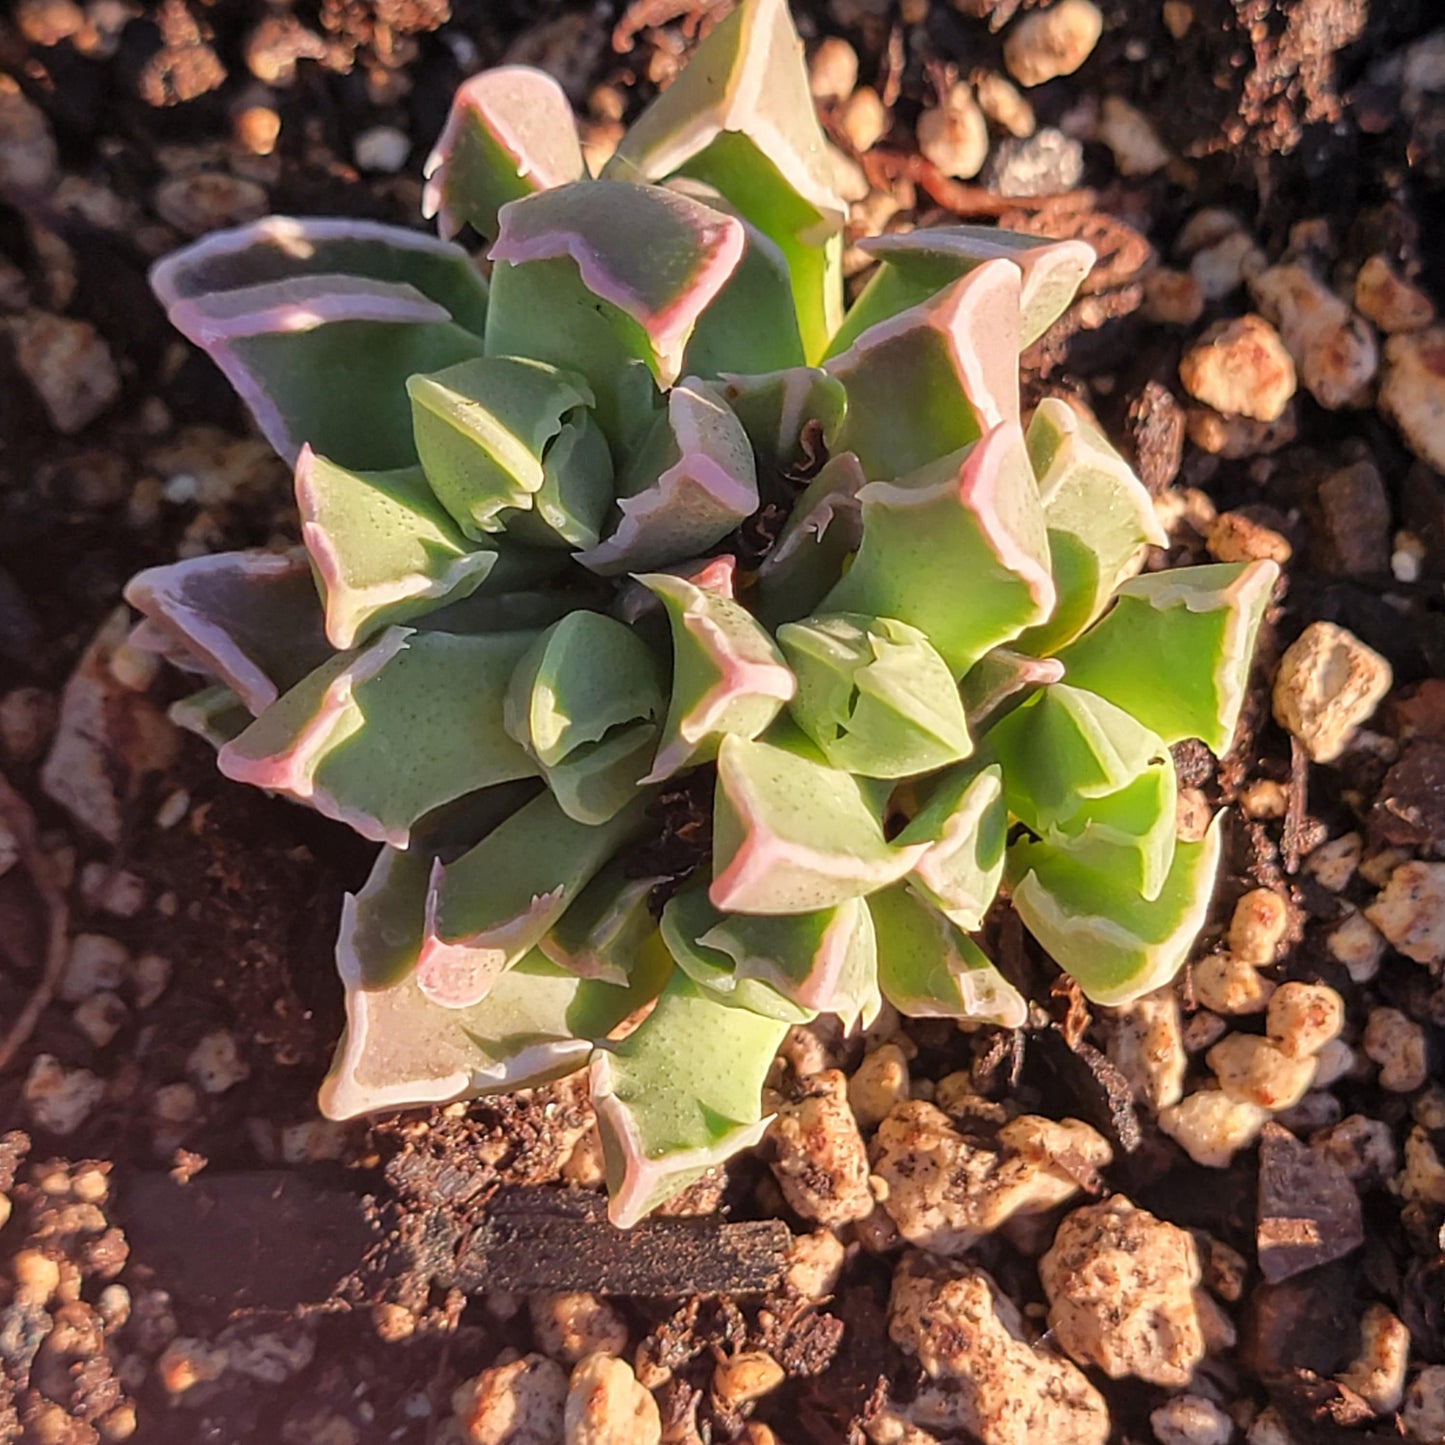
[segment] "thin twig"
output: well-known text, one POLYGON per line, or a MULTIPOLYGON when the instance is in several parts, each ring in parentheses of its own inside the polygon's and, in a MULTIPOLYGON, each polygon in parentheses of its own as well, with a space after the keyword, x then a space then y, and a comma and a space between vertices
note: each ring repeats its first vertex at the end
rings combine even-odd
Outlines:
POLYGON ((68 907, 64 892, 57 881, 52 860, 41 850, 34 816, 30 807, 0 774, 0 817, 13 835, 20 863, 25 869, 45 905, 48 916, 48 935, 42 973, 25 1004, 0 1044, 0 1072, 7 1067, 31 1036, 44 1010, 53 998, 64 968, 69 930, 68 907))

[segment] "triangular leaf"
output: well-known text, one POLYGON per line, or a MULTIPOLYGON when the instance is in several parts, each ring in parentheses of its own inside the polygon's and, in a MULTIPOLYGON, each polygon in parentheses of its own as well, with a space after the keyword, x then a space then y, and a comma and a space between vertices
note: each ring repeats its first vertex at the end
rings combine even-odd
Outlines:
POLYGON ((921 632, 893 618, 829 612, 778 628, 777 640, 799 683, 788 709, 794 720, 835 767, 851 773, 878 778, 897 778, 925 772, 959 761, 972 750, 958 689, 947 665, 921 632))
POLYGON ((1027 1018, 1027 1004, 1019 992, 956 925, 902 883, 869 896, 868 903, 877 930, 880 986, 885 998, 907 1016, 968 1019, 1020 1028, 1027 1018))
POLYGON ((668 616, 673 644, 673 675, 671 699, 662 739, 647 782, 661 782, 689 765, 711 760, 724 736, 755 737, 764 731, 795 692, 796 682, 769 634, 731 594, 731 574, 714 570, 694 581, 666 573, 643 574, 637 578, 661 600, 668 616))
POLYGON ((909 884, 965 932, 977 931, 996 894, 1003 875, 1008 819, 1003 797, 1002 771, 996 763, 982 768, 958 767, 939 775, 922 806, 896 840, 902 846, 925 842, 929 845, 908 875, 909 884))
POLYGON ((488 241, 497 235, 497 212, 503 204, 540 190, 582 179, 585 169, 572 109, 560 85, 545 72, 524 66, 502 66, 485 71, 464 82, 454 93, 446 124, 424 167, 423 216, 436 219, 442 236, 452 238, 466 225, 488 241))
POLYGON ((250 551, 196 557, 139 572, 125 587, 125 599, 207 674, 220 679, 256 715, 330 656, 305 554, 250 551))
POLYGON ((826 763, 807 746, 799 749, 729 735, 719 748, 714 817, 712 904, 720 910, 770 915, 814 912, 867 894, 903 876, 926 851, 927 843, 897 848, 886 841, 879 819, 856 780, 826 763))
POLYGON ((1058 655, 1070 681, 1111 701, 1157 732, 1167 745, 1197 736, 1218 755, 1228 749, 1244 698, 1255 641, 1279 571, 1275 562, 1257 562, 1183 568, 1134 578, 1120 588, 1113 609, 1085 635, 1058 655))
POLYGON ((366 838, 406 848, 413 824, 431 810, 482 787, 536 774, 536 765, 502 727, 502 702, 508 678, 535 635, 525 631, 473 637, 395 627, 385 631, 359 651, 338 654, 279 699, 219 754, 218 763, 225 776, 285 794, 349 825, 366 838))
POLYGON ((470 594, 483 582, 497 561, 497 552, 470 546, 439 502, 419 467, 387 472, 360 472, 344 468, 304 447, 297 461, 295 483, 303 535, 322 596, 328 642, 340 651, 356 646, 386 625, 403 622, 470 594))
POLYGON ((970 447, 896 483, 872 482, 862 490, 863 540, 852 566, 824 600, 822 610, 895 617, 922 631, 959 678, 983 656, 1049 616, 1055 601, 1043 515, 1019 428, 1010 424, 997 427, 970 447))
POLYGON ((1025 925, 1094 1003, 1120 1007, 1168 983, 1184 963, 1209 910, 1220 859, 1222 835, 1220 813, 1200 843, 1177 843, 1170 874, 1156 899, 1148 900, 1109 876, 1084 868, 1063 852, 1044 842, 1021 842, 1010 847, 1007 868, 1013 903, 1025 925))
POLYGON ((597 1049, 591 1067, 591 1093, 601 1133, 610 1194, 609 1217, 619 1227, 628 1227, 706 1172, 759 1141, 769 1122, 762 1114, 762 1085, 788 1025, 727 1004, 676 969, 650 1015, 621 1042, 597 1049))

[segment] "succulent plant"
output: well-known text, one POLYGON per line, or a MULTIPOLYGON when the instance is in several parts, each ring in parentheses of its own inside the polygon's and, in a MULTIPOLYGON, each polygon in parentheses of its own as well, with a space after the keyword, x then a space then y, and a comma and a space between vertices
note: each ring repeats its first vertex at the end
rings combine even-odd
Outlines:
POLYGON ((974 939, 1002 886, 1033 936, 1093 1001, 1119 1005, 1171 979, 1207 913, 1220 852, 1218 820, 1201 841, 1178 841, 1172 743, 1228 747, 1274 569, 1263 563, 1142 572, 1149 548, 1165 542, 1143 487, 1089 419, 1051 398, 1021 425, 1018 353, 1065 309, 1094 258, 1086 245, 956 226, 864 240, 877 270, 845 313, 841 263, 844 214, 784 0, 743 0, 632 127, 596 180, 587 175, 568 103, 552 79, 512 66, 465 83, 429 166, 425 201, 442 239, 367 222, 273 218, 206 238, 157 264, 152 280, 174 323, 219 364, 294 473, 304 549, 195 557, 135 577, 136 640, 205 679, 173 716, 217 745, 222 773, 309 805, 382 846, 368 881, 344 906, 337 951, 349 1020, 321 1101, 334 1118, 509 1089, 589 1066, 616 1221, 626 1225, 764 1133, 763 1082, 786 1029, 825 1012, 866 1027, 886 999, 904 1014, 1022 1024, 1027 1005, 974 939), (485 265, 452 241, 465 230, 485 244, 485 265))

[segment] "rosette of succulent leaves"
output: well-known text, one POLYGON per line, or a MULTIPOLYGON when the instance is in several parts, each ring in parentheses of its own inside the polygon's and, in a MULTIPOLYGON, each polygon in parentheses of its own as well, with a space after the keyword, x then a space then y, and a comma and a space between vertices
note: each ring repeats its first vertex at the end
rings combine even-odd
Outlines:
POLYGON ((1087 246, 962 226, 864 240, 877 270, 845 312, 841 264, 845 216, 785 0, 742 0, 590 178, 564 93, 542 72, 507 66, 466 82, 429 164, 426 203, 443 237, 350 220, 270 219, 206 238, 158 263, 152 280, 175 325, 216 361, 294 472, 304 549, 202 556, 140 573, 126 594, 143 615, 133 636, 204 683, 172 715, 217 745, 222 773, 309 805, 381 845, 370 879, 342 908, 337 954, 349 1019, 321 1100, 332 1117, 500 1092, 589 1066, 616 1223, 627 1225, 763 1134, 762 1085, 786 1029, 825 1012, 866 1027, 886 999, 903 1014, 1021 1025, 1026 1002, 971 938, 1002 887, 1037 942, 1099 1004, 1122 1004, 1171 980, 1203 923, 1221 853, 1218 819, 1199 842, 1176 839, 1175 742, 1228 748, 1275 569, 1268 562, 1141 572, 1149 548, 1164 541, 1144 488, 1094 425, 1056 399, 1021 423, 1018 354, 1065 309, 1094 259, 1087 246), (468 231, 484 244, 479 260, 450 239, 468 231))

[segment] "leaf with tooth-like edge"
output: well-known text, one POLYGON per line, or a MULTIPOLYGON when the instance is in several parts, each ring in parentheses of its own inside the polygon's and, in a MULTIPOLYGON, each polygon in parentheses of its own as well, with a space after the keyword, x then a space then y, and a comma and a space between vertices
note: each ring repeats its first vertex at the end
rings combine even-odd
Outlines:
POLYGON ((237 736, 252 722, 252 715, 229 687, 215 685, 172 703, 166 715, 179 727, 198 736, 218 750, 237 736))
POLYGON ((1009 848, 1007 874, 1013 904, 1029 931, 1093 1002, 1108 1006, 1124 1005, 1170 982, 1184 963, 1208 913, 1220 860, 1222 834, 1220 813, 1201 842, 1178 842, 1167 881, 1155 899, 1148 900, 1110 875, 1086 869, 1066 853, 1045 842, 1018 842, 1009 848))
POLYGON ((1081 635, 1107 608, 1118 587, 1139 572, 1149 547, 1168 545, 1146 489, 1100 431, 1061 399, 1047 398, 1040 403, 1027 430, 1027 443, 1046 517, 1058 604, 1050 620, 1019 638, 1018 650, 1046 656, 1081 635))
POLYGON ((992 650, 965 675, 960 685, 967 721, 972 735, 979 736, 996 721, 1026 700, 1037 688, 1060 681, 1064 674, 1062 665, 1053 659, 1030 657, 1002 646, 992 650))
POLYGON ((571 107, 562 88, 549 74, 530 67, 514 65, 491 68, 464 82, 455 92, 445 126, 423 169, 422 216, 436 219, 442 237, 452 238, 467 224, 486 241, 496 237, 498 211, 503 204, 535 192, 581 179, 586 171, 571 107))
POLYGON ((1171 756, 1162 749, 1138 778, 1113 794, 1086 801, 1072 820, 1043 830, 1042 838, 1085 868, 1110 876, 1117 884, 1137 889, 1148 901, 1157 898, 1168 876, 1176 845, 1177 817, 1177 780, 1171 756))
MULTIPOLYGON (((744 223, 746 246, 738 266, 698 321, 683 358, 679 374, 715 377, 724 372, 767 373, 803 365, 804 351, 793 310, 790 274, 782 251, 768 236, 739 217, 744 223), (759 325, 758 317, 768 317, 767 325, 759 325)), ((667 188, 731 215, 737 213, 714 188, 685 176, 670 181, 667 188)))
POLYGON ((663 681, 657 659, 643 641, 622 622, 594 611, 577 610, 548 628, 513 672, 503 714, 508 732, 536 758, 560 806, 575 820, 593 824, 605 822, 635 794, 638 779, 648 768, 664 706, 663 681))
POLYGON ((410 429, 405 381, 413 374, 433 371, 482 354, 481 337, 453 321, 450 311, 411 285, 328 274, 293 277, 180 300, 169 310, 172 323, 216 363, 250 411, 264 437, 290 465, 304 443, 342 465, 387 470, 414 465, 417 459, 410 429))
POLYGON ((253 551, 206 555, 144 570, 132 578, 123 592, 127 601, 197 663, 199 667, 228 686, 253 714, 258 714, 330 657, 308 562, 303 551, 284 553, 253 551))
POLYGON ((1044 517, 1019 426, 1006 422, 960 453, 946 457, 895 483, 871 482, 861 492, 864 537, 851 567, 823 601, 822 609, 894 617, 922 630, 959 679, 981 658, 1050 616, 1055 600, 1044 517))
POLYGON ((503 728, 503 698, 511 672, 536 635, 527 631, 470 636, 393 627, 358 650, 337 655, 281 697, 219 754, 218 765, 228 778, 280 792, 352 827, 365 838, 406 848, 415 821, 446 802, 492 784, 537 774, 536 764, 503 728))
POLYGON ((752 604, 757 615, 771 628, 814 612, 845 573, 850 558, 861 545, 863 534, 861 492, 867 481, 851 452, 831 456, 797 499, 774 544, 759 568, 752 604))
POLYGON ((487 998, 465 1009, 445 1008, 421 991, 413 965, 420 946, 430 857, 422 851, 400 852, 384 848, 363 890, 345 899, 336 962, 345 988, 347 1024, 319 1098, 327 1117, 343 1119, 378 1110, 441 1102, 540 1083, 580 1068, 597 1042, 660 990, 666 975, 666 956, 640 959, 624 986, 579 977, 533 952, 500 979, 487 998))
POLYGON ((880 988, 884 997, 902 1013, 912 1017, 937 1017, 977 1020, 1015 1029, 1024 1025, 1028 1006, 1020 993, 958 926, 904 883, 872 893, 867 900, 877 934, 880 988))
POLYGON ((659 747, 646 783, 660 783, 684 768, 711 760, 724 736, 756 737, 771 724, 796 689, 796 682, 771 636, 732 595, 731 568, 710 568, 691 581, 668 573, 640 574, 637 579, 660 599, 669 619, 673 648, 673 675, 670 701, 659 747))
POLYGON ((644 718, 660 716, 664 704, 659 664, 643 642, 625 624, 598 612, 578 609, 551 626, 538 638, 514 671, 506 696, 504 714, 506 729, 544 765, 556 765, 583 744, 598 742, 614 728, 644 718))
POLYGON ((504 529, 518 540, 549 548, 572 550, 596 545, 614 500, 613 465, 606 437, 590 414, 581 413, 567 418, 543 457, 543 483, 532 499, 532 509, 505 514, 504 529))
POLYGON ((776 640, 798 681, 797 692, 789 704, 789 713, 833 766, 852 773, 875 778, 898 778, 935 770, 961 760, 973 750, 958 689, 947 665, 922 632, 894 618, 830 612, 779 627, 776 640))
POLYGON ((539 950, 553 962, 580 976, 613 983, 625 982, 648 940, 656 935, 657 924, 648 906, 652 891, 666 880, 659 876, 632 877, 625 859, 618 857, 608 862, 582 890, 557 922, 539 942, 539 950))
POLYGON ((1065 824, 1085 812, 1090 802, 1113 795, 1134 782, 1159 760, 1169 763, 1168 753, 1160 737, 1123 709, 1095 694, 1065 682, 1042 688, 1032 699, 1000 720, 985 736, 986 749, 1003 767, 1004 793, 1009 812, 1036 833, 1065 824))
POLYGON ((671 388, 665 412, 655 417, 652 430, 618 479, 618 523, 602 542, 577 554, 577 560, 601 576, 657 567, 674 559, 697 554, 717 543, 759 507, 754 451, 741 424, 713 387, 691 378, 671 388))
POLYGON ((664 402, 647 361, 649 346, 641 327, 621 310, 589 291, 571 258, 535 261, 513 267, 501 261, 494 266, 492 300, 488 315, 488 355, 531 357, 588 377, 597 398, 593 414, 616 456, 624 456, 639 443, 664 402), (547 317, 546 325, 538 325, 538 317, 547 317))
POLYGON ((480 335, 485 326, 488 286, 475 261, 460 247, 423 232, 361 219, 269 216, 241 226, 213 232, 154 263, 148 276, 153 291, 168 311, 179 302, 251 286, 305 276, 347 276, 408 285, 444 308, 459 325, 480 335))
MULTIPOLYGON (((743 971, 727 953, 702 941, 702 936, 726 917, 709 904, 705 885, 693 885, 674 895, 666 904, 660 922, 661 936, 673 958, 695 983, 719 995, 737 1007, 789 1024, 806 1023, 818 1012, 795 1001, 792 990, 778 988, 773 980, 743 971)), ((775 969, 786 969, 786 962, 775 957, 771 961, 775 969)), ((786 921, 751 919, 753 923, 786 921)))
POLYGON ((909 884, 967 933, 978 930, 1002 880, 1008 824, 1000 766, 992 764, 983 767, 959 766, 939 775, 915 816, 894 841, 904 846, 925 841, 929 846, 906 877, 909 884))
POLYGON ((713 880, 709 895, 718 910, 770 915, 814 912, 867 894, 904 876, 927 849, 926 842, 899 847, 886 841, 879 816, 858 780, 828 764, 800 734, 779 733, 780 741, 751 741, 736 735, 725 737, 719 750, 713 825, 713 880))
MULTIPOLYGON (((431 489, 466 535, 477 540, 505 528, 510 511, 530 509, 544 485, 548 452, 566 423, 588 424, 587 411, 595 396, 582 377, 543 363, 514 357, 486 357, 406 380, 416 449, 431 489)), ((604 446, 599 456, 589 451, 576 459, 583 464, 609 466, 603 484, 610 484, 610 458, 604 446)))
POLYGON ((608 378, 586 362, 627 355, 644 360, 660 386, 671 386, 682 373, 683 356, 698 324, 740 265, 747 241, 743 223, 694 199, 660 187, 583 180, 509 204, 502 211, 499 237, 489 253, 495 265, 487 329, 488 354, 534 356, 582 371, 603 390, 608 378), (531 290, 513 285, 530 267, 560 260, 575 271, 590 307, 607 321, 612 345, 604 351, 595 345, 596 337, 575 335, 549 295, 541 308, 520 315, 516 303, 531 290))
POLYGON ((659 181, 681 172, 715 187, 755 226, 772 238, 782 250, 792 276, 794 305, 809 360, 819 357, 842 316, 841 238, 847 207, 835 189, 832 163, 815 112, 799 41, 784 0, 744 0, 706 39, 682 74, 632 124, 603 172, 604 176, 659 181))
POLYGON ((470 594, 481 584, 497 560, 497 552, 469 545, 436 497, 420 467, 384 472, 363 472, 341 467, 304 446, 296 464, 295 485, 304 538, 322 598, 328 642, 339 650, 351 649, 385 626, 402 622, 470 594))
POLYGON ((1279 571, 1271 560, 1176 569, 1133 578, 1120 587, 1113 608, 1091 629, 1057 656, 1071 682, 1114 702, 1161 736, 1166 745, 1197 736, 1219 756, 1228 749, 1243 703, 1255 641, 1279 571))
POLYGON ((922 302, 986 262, 1001 259, 1014 264, 1021 273, 1020 314, 1020 348, 1030 346, 1064 312, 1096 259, 1093 249, 1082 241, 1056 241, 979 226, 942 226, 861 239, 859 248, 879 260, 878 268, 848 312, 831 345, 829 355, 836 355, 851 345, 864 330, 922 302))
POLYGON ((1005 261, 983 264, 933 298, 865 331, 847 350, 828 361, 825 368, 847 388, 848 407, 833 443, 834 452, 853 451, 869 480, 892 480, 938 460, 1006 423, 1016 424, 1019 417, 1017 350, 1019 273, 1005 261))
POLYGON ((725 1003, 716 992, 699 986, 679 967, 673 971, 651 1014, 621 1042, 599 1046, 591 1061, 590 1090, 602 1140, 610 1196, 609 1217, 618 1227, 630 1227, 657 1206, 733 1155, 759 1142, 770 1120, 762 1115, 762 1086, 789 1025, 725 1003))
POLYGON ((667 904, 661 920, 662 935, 677 962, 700 985, 717 990, 739 1005, 791 1022, 803 1022, 819 1013, 837 1014, 849 1032, 860 1023, 867 1028, 882 1006, 876 979, 877 959, 872 919, 862 899, 852 899, 816 912, 768 917, 719 912, 709 901, 705 886, 693 885, 676 894, 667 904))
POLYGON ((724 398, 741 422, 755 450, 765 456, 784 472, 813 459, 809 446, 832 450, 831 443, 846 411, 847 397, 843 384, 820 368, 796 366, 781 370, 744 374, 727 371, 719 373, 724 398))
POLYGON ((541 941, 598 871, 642 826, 649 793, 635 794, 630 804, 605 823, 596 826, 578 822, 565 812, 550 791, 545 791, 501 823, 478 844, 451 862, 434 866, 426 902, 426 926, 416 973, 419 988, 431 1000, 448 1008, 466 1008, 484 998, 504 972, 541 941))

